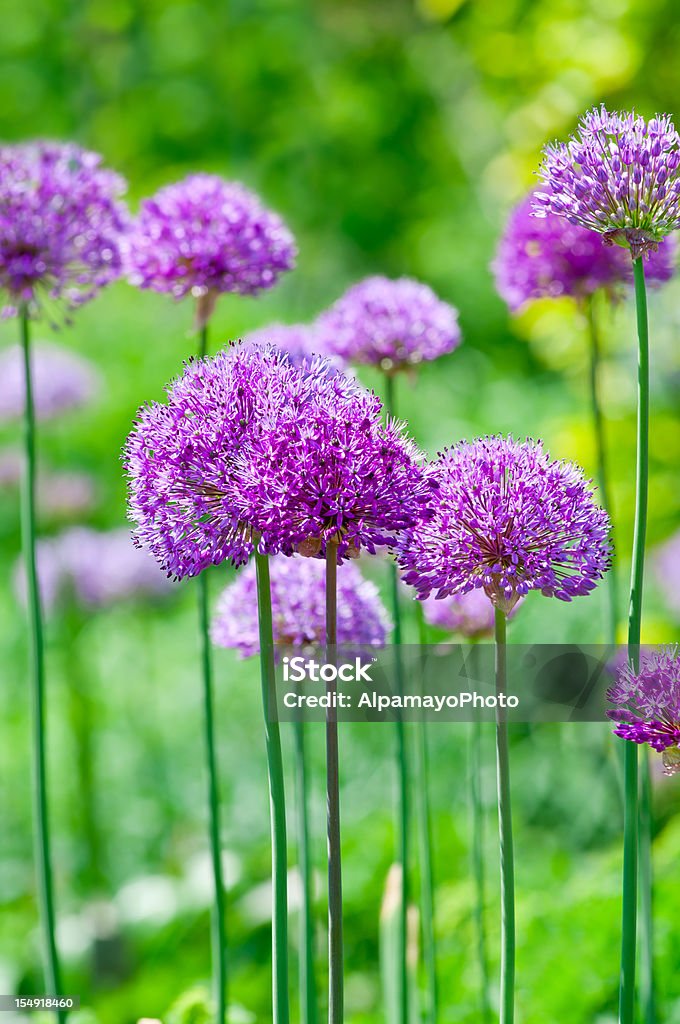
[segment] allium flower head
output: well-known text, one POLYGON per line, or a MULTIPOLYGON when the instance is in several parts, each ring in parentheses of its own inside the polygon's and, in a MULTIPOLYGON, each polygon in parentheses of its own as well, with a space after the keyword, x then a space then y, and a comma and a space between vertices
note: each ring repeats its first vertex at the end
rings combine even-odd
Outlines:
POLYGON ((378 366, 389 373, 435 359, 454 350, 461 342, 457 310, 439 299, 427 285, 407 278, 394 280, 374 275, 354 285, 317 320, 327 348, 349 362, 378 366))
MULTIPOLYGON (((606 289, 614 298, 623 285, 632 283, 632 265, 629 255, 618 246, 606 246, 601 235, 550 212, 544 217, 535 217, 536 195, 532 193, 516 206, 509 218, 492 266, 498 292, 513 313, 530 300, 568 296, 581 300, 600 289, 606 289)), ((671 279, 674 269, 675 245, 669 237, 661 241, 657 251, 649 253, 645 268, 647 280, 661 282, 671 279)))
MULTIPOLYGON (((312 325, 300 324, 287 325, 279 324, 273 324, 252 331, 244 336, 241 343, 244 348, 259 348, 271 346, 285 353, 292 364, 300 367, 305 360, 309 361, 315 356, 327 356, 321 332, 312 325)), ((339 358, 334 356, 329 361, 340 370, 343 364, 339 358)))
POLYGON ((295 266, 296 250, 293 236, 280 217, 266 208, 257 195, 238 183, 226 181, 219 176, 201 173, 162 188, 151 198, 144 201, 131 236, 128 259, 131 284, 182 298, 188 294, 210 303, 221 293, 255 294, 274 285, 281 274, 295 266))
MULTIPOLYGON (((441 599, 431 596, 422 601, 425 620, 432 626, 453 633, 472 638, 493 634, 495 624, 494 607, 484 590, 475 589, 463 594, 457 594, 441 599)), ((511 615, 515 612, 520 602, 512 610, 511 615)))
POLYGON ((608 717, 617 723, 615 730, 616 735, 639 744, 648 743, 655 751, 664 752, 664 764, 668 775, 680 771, 680 659, 677 646, 649 652, 642 652, 639 671, 627 664, 618 669, 616 682, 608 691, 607 698, 619 708, 607 712, 608 717))
POLYGON ((680 137, 667 114, 646 121, 633 113, 610 113, 602 106, 585 114, 575 135, 566 143, 554 143, 544 149, 544 160, 539 173, 548 191, 536 195, 535 214, 543 216, 550 212, 603 235, 605 242, 621 244, 629 248, 634 259, 655 248, 661 239, 680 226, 680 137))
POLYGON ((678 532, 658 548, 654 557, 654 566, 656 579, 669 607, 676 615, 680 615, 680 532, 678 532))
POLYGON ((92 298, 100 288, 121 275, 121 242, 129 222, 128 214, 120 199, 127 187, 121 177, 102 166, 100 157, 73 144, 30 143, 0 147, 0 290, 9 298, 2 314, 13 315, 23 303, 33 308, 41 306, 46 299, 62 300, 68 307, 73 308, 92 298))
POLYGON ((428 470, 438 487, 432 518, 405 532, 398 545, 398 559, 403 570, 405 582, 415 587, 423 599, 433 593, 441 597, 483 589, 494 604, 507 612, 531 589, 566 601, 591 591, 611 564, 610 521, 605 511, 597 506, 581 470, 573 464, 551 460, 540 443, 496 436, 458 444, 442 453, 428 470))
MULTIPOLYGON (((100 378, 94 366, 81 356, 51 343, 38 342, 32 345, 30 352, 35 412, 37 417, 44 420, 84 405, 95 398, 100 388, 100 378)), ((11 345, 0 354, 0 422, 19 418, 23 415, 25 400, 25 380, 23 351, 19 345, 11 345)))
MULTIPOLYGON (((270 560, 273 626, 274 642, 294 646, 325 643, 325 562, 312 558, 278 556, 270 560)), ((391 625, 375 584, 363 578, 358 568, 351 562, 339 567, 337 579, 337 638, 339 644, 384 646, 391 625)), ((259 652, 256 571, 252 561, 223 592, 219 600, 211 631, 213 642, 219 646, 237 649, 244 658, 259 652)))

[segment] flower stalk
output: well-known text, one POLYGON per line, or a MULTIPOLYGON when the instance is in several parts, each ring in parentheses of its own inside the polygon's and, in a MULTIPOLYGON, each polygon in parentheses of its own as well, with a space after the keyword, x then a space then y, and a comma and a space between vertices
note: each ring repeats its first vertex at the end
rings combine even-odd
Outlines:
MULTIPOLYGON (((328 888, 329 976, 328 1024, 344 1024, 344 963, 343 940, 341 843, 340 816, 338 732, 337 714, 330 699, 326 717, 327 801, 328 888)), ((334 659, 337 642, 337 542, 328 540, 326 546, 326 659, 329 663, 334 659)), ((326 688, 329 696, 333 696, 336 689, 336 681, 328 681, 326 688)))
MULTIPOLYGON (((501 944, 500 1024, 514 1024, 515 950, 514 848, 513 843, 510 779, 508 727, 506 712, 499 706, 496 712, 496 740, 501 887, 501 944)), ((507 622, 505 613, 501 609, 495 608, 495 675, 496 695, 500 697, 506 693, 507 663, 506 638, 507 622)))
POLYGON ((318 1024, 316 979, 314 960, 314 933, 311 856, 309 832, 307 760, 304 721, 300 719, 294 723, 295 731, 295 764, 298 798, 297 802, 298 858, 301 884, 299 972, 301 1020, 303 1024, 318 1024))
MULTIPOLYGON (((480 1021, 485 1024, 491 1020, 491 1007, 489 999, 490 984, 485 921, 485 878, 484 855, 484 811, 481 788, 482 754, 482 723, 477 719, 470 723, 468 763, 472 842, 471 846, 472 866, 475 891, 475 906, 474 913, 477 937, 477 953, 480 987, 480 1021)), ((470 656, 475 659, 477 651, 474 641, 471 641, 470 656)))

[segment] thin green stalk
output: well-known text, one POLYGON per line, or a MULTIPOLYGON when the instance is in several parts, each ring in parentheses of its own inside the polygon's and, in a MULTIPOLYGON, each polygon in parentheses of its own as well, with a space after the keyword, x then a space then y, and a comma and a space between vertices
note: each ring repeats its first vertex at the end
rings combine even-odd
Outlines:
MULTIPOLYGON (((428 781, 428 750, 426 724, 421 718, 415 724, 415 752, 414 765, 415 787, 415 802, 420 868, 420 891, 423 955, 426 986, 426 1004, 423 1019, 430 1024, 436 1024, 438 1017, 438 988, 436 943, 434 925, 434 891, 431 820, 428 781)), ((421 686, 424 680, 424 651, 427 640, 426 627, 421 602, 415 602, 421 650, 421 686)))
POLYGON ((279 724, 275 718, 276 688, 270 578, 268 556, 255 552, 257 585, 261 679, 270 798, 273 892, 272 937, 273 983, 273 1024, 289 1024, 288 963, 287 906, 287 847, 285 793, 279 724))
POLYGON ((641 966, 640 991, 642 1007, 642 1019, 645 1024, 657 1024, 654 969, 654 942, 653 917, 654 905, 652 848, 653 823, 653 796, 651 784, 650 762, 647 749, 643 748, 640 769, 640 832, 639 839, 640 885, 641 947, 641 966))
MULTIPOLYGON (((329 977, 328 1024, 344 1024, 344 970, 342 896, 341 834, 340 825, 339 759, 337 713, 331 705, 336 689, 335 681, 327 681, 327 692, 331 698, 326 717, 327 799, 328 887, 329 977)), ((327 542, 326 551, 326 632, 327 660, 332 660, 337 642, 337 543, 327 542)))
MULTIPOLYGON (((496 733, 501 889, 501 943, 500 1024, 514 1024, 515 946, 514 850, 513 845, 509 753, 507 714, 499 707, 496 712, 496 733)), ((495 612, 495 666, 496 696, 505 694, 507 673, 506 660, 506 615, 496 607, 495 612)))
MULTIPOLYGON (((395 718, 398 790, 398 839, 399 861, 402 865, 399 942, 400 1011, 401 1015, 400 1024, 408 1024, 409 1020, 408 923, 410 861, 409 850, 409 814, 408 765, 405 726, 401 715, 398 711, 395 718)), ((401 653, 402 629, 398 572, 396 564, 393 560, 390 564, 390 577, 394 626, 393 632, 396 681, 398 693, 403 693, 404 674, 401 653)), ((393 375, 386 374, 386 403, 389 416, 394 417, 396 413, 395 381, 393 375)))
MULTIPOLYGON (((628 658, 635 669, 639 664, 646 532, 647 524, 649 441, 649 348, 646 293, 643 260, 639 258, 633 261, 638 335, 638 405, 637 428, 636 501, 628 637, 628 658)), ((624 749, 624 785, 625 789, 622 933, 619 1013, 620 1024, 634 1024, 638 871, 638 745, 626 741, 624 749)))
MULTIPOLYGON (((228 999, 227 992, 227 963, 225 909, 225 894, 221 848, 220 802, 214 719, 214 693, 211 645, 209 627, 209 592, 206 572, 200 574, 197 581, 201 667, 203 690, 204 732, 206 764, 208 784, 209 832, 214 888, 214 902, 212 910, 212 948, 217 1024, 226 1024, 228 999)), ((199 333, 198 355, 202 358, 207 354, 208 328, 204 324, 199 333)))
MULTIPOLYGON (((43 940, 44 970, 46 994, 56 996, 62 995, 60 966, 55 935, 55 920, 47 788, 44 649, 42 617, 36 559, 36 509, 35 494, 36 472, 36 434, 30 344, 30 331, 28 310, 23 306, 20 315, 21 338, 25 378, 25 410, 24 419, 25 469, 22 488, 21 521, 22 542, 27 590, 27 600, 30 634, 30 682, 32 690, 33 718, 33 808, 38 901, 43 940)), ((65 1011, 57 1011, 56 1016, 60 1024, 68 1019, 65 1011)))
POLYGON ((295 758, 298 801, 297 799, 298 859, 301 882, 300 935, 300 967, 299 971, 301 1019, 302 1024, 316 1024, 318 1018, 317 1005, 317 993, 314 958, 314 928, 312 900, 311 858, 309 833, 307 762, 304 720, 295 721, 295 758))
MULTIPOLYGON (((613 520, 613 515, 609 482, 608 456, 604 420, 602 411, 600 391, 601 351, 594 300, 592 296, 586 300, 585 306, 588 328, 590 357, 589 376, 591 406, 597 465, 597 476, 602 505, 613 520)), ((613 645, 617 643, 618 611, 618 582, 616 568, 613 564, 607 574, 608 613, 608 642, 613 645)))
MULTIPOLYGON (((486 1024, 491 1020, 491 1007, 489 998, 490 986, 485 919, 485 878, 484 855, 484 812, 481 788, 482 754, 482 722, 475 718, 470 724, 468 772, 469 770, 469 790, 471 814, 472 850, 472 864, 475 892, 475 921, 477 937, 477 955, 481 988, 480 997, 481 1023, 486 1024)), ((474 644, 471 649, 471 655, 476 655, 474 644)))

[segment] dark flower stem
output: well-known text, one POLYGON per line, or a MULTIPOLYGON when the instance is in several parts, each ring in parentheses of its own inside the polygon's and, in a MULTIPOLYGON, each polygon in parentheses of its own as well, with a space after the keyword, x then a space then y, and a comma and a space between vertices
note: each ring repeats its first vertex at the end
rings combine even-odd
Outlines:
MULTIPOLYGON (((475 920, 477 936, 477 952, 480 986, 480 1024, 487 1024, 491 1019, 491 1007, 489 998, 490 984, 485 921, 485 878, 484 855, 484 810, 481 789, 482 749, 482 723, 477 719, 470 723, 468 773, 471 816, 472 848, 472 864, 475 892, 475 920)), ((473 642, 470 653, 473 658, 478 653, 473 642)))
MULTIPOLYGON (((344 974, 342 888, 338 735, 337 713, 330 705, 326 717, 327 797, 328 887, 329 977, 328 1024, 341 1024, 344 1020, 344 974)), ((337 543, 326 542, 326 657, 329 662, 334 658, 337 641, 337 543)), ((327 684, 327 693, 332 697, 336 690, 336 683, 330 680, 327 684)))
POLYGON ((311 856, 309 834, 307 763, 304 720, 295 721, 295 760, 297 783, 297 796, 298 860, 301 880, 300 935, 300 1003, 302 1024, 316 1024, 318 1018, 317 1007, 317 992, 314 959, 314 927, 312 901, 311 856))
MULTIPOLYGON (((514 1024, 515 946, 514 850, 513 845, 509 753, 507 716, 504 709, 496 708, 496 735, 501 889, 501 943, 500 1024, 514 1024)), ((496 607, 495 612, 495 675, 497 696, 504 694, 506 689, 506 615, 496 607)))
MULTIPOLYGON (((395 718, 397 757, 399 837, 398 839, 399 859, 402 867, 398 949, 400 988, 400 1024, 408 1024, 409 1018, 408 950, 408 917, 410 864, 408 834, 409 809, 408 770, 405 729, 402 717, 398 711, 395 718)), ((397 690, 402 694, 404 674, 401 654, 402 632, 398 570, 393 560, 390 564, 390 576, 392 599, 394 653, 397 690)), ((389 416, 393 418, 396 414, 395 382, 393 375, 386 373, 386 405, 389 416)))
MULTIPOLYGON (((431 819, 428 784, 428 755, 426 723, 420 718, 415 724, 415 756, 414 767, 415 789, 415 804, 420 862, 420 892, 422 923, 423 956, 426 985, 426 1005, 423 1019, 429 1024, 436 1024, 438 1017, 438 995, 437 956, 434 926, 434 892, 431 819)), ((427 631, 421 602, 417 601, 416 606, 421 652, 421 687, 424 680, 425 646, 427 642, 427 631)))
POLYGON ((261 678, 270 797, 273 898, 272 929, 273 988, 273 1024, 289 1024, 288 961, 287 847, 285 793, 279 724, 275 719, 276 690, 270 578, 268 557, 255 551, 257 585, 261 678))
MULTIPOLYGON (((48 995, 58 996, 62 994, 60 967, 55 935, 55 920, 48 806, 45 723, 45 684, 43 627, 36 558, 36 527, 35 496, 36 470, 36 441, 35 418, 30 350, 30 325, 28 311, 24 305, 19 313, 25 377, 25 408, 24 421, 25 463, 21 507, 21 526, 30 632, 30 675, 33 709, 33 808, 38 901, 43 935, 45 983, 48 995)), ((57 1011, 56 1016, 60 1024, 68 1019, 65 1011, 57 1011)))
MULTIPOLYGON (((207 576, 205 572, 200 574, 197 581, 200 643, 203 690, 205 750, 208 784, 209 822, 209 834, 214 886, 214 903, 212 913, 212 931, 213 965, 217 1014, 217 1024, 226 1024, 228 1002, 225 909, 225 894, 221 850, 220 801, 214 719, 214 695, 211 645, 209 631, 209 596, 207 576)), ((198 356, 202 358, 207 354, 208 328, 204 325, 199 332, 198 356)))

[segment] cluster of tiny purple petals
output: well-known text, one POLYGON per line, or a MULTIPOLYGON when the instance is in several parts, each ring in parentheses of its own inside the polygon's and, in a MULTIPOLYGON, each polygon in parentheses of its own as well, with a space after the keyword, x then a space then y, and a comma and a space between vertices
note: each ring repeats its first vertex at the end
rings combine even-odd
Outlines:
POLYGON ((151 198, 144 201, 132 231, 128 253, 128 275, 132 284, 181 298, 189 294, 199 297, 208 293, 216 294, 226 292, 253 295, 274 285, 281 274, 295 266, 296 248, 293 236, 280 217, 265 207, 258 196, 239 183, 226 181, 218 176, 203 173, 193 175, 161 189, 151 198))
MULTIPOLYGON (((509 218, 492 266, 498 292, 513 313, 532 300, 567 296, 582 299, 602 288, 615 296, 620 287, 632 283, 632 265, 629 255, 621 247, 605 245, 601 235, 551 213, 539 218, 534 215, 535 195, 531 194, 516 206, 509 218)), ((645 266, 645 276, 650 283, 670 280, 674 271, 676 248, 670 237, 660 241, 658 250, 649 253, 645 266)))
MULTIPOLYGON (((494 605, 484 590, 475 589, 463 594, 457 594, 441 599, 431 596, 422 601, 425 620, 434 627, 470 638, 476 638, 494 633, 494 605)), ((514 615, 521 602, 518 602, 509 614, 514 615)))
MULTIPOLYGON (((37 547, 37 559, 39 583, 43 604, 50 611, 56 608, 59 602, 70 597, 83 607, 90 608, 104 607, 128 599, 161 597, 171 591, 171 584, 148 553, 137 549, 130 544, 129 533, 126 528, 109 531, 98 531, 84 527, 72 527, 56 537, 40 540, 37 547)), ((18 564, 14 574, 17 591, 23 596, 26 591, 22 566, 18 564)))
POLYGON ((126 188, 123 178, 101 166, 101 157, 72 144, 31 143, 0 146, 0 290, 9 298, 2 315, 14 315, 23 303, 33 308, 44 303, 45 299, 62 300, 70 309, 92 298, 99 289, 118 277, 122 269, 122 242, 129 225, 129 216, 121 200, 126 188))
POLYGON ((668 605, 675 614, 680 616, 680 532, 674 535, 659 548, 655 554, 654 565, 656 578, 668 605))
MULTIPOLYGON (((608 691, 608 699, 619 708, 607 712, 608 717, 616 723, 615 734, 638 744, 647 743, 655 750, 661 752, 680 745, 680 660, 677 647, 670 647, 650 652, 642 652, 639 671, 627 663, 618 669, 616 682, 608 691)), ((672 762, 666 762, 669 774, 675 770, 672 762)))
MULTIPOLYGON (((273 631, 275 643, 296 646, 324 643, 326 622, 325 599, 325 564, 320 560, 298 556, 290 558, 279 556, 270 560, 273 631)), ((337 643, 384 647, 391 624, 375 585, 364 578, 353 563, 346 563, 338 569, 337 586, 337 643)), ((219 646, 237 649, 243 658, 259 653, 256 571, 252 561, 223 592, 219 600, 211 629, 212 641, 219 646)))
POLYGON ((396 422, 382 423, 380 400, 343 374, 329 375, 326 363, 320 361, 301 372, 296 390, 255 436, 251 437, 238 456, 240 519, 249 522, 261 537, 262 550, 291 554, 296 550, 309 555, 325 556, 327 544, 336 544, 338 559, 356 556, 362 548, 373 554, 377 546, 392 544, 399 532, 425 517, 434 486, 422 469, 420 452, 396 422))
MULTIPOLYGON (((33 344, 30 352, 34 407, 36 416, 44 420, 84 405, 95 398, 100 388, 100 377, 92 364, 81 356, 51 343, 38 342, 33 344)), ((11 345, 0 354, 0 421, 21 418, 24 410, 26 389, 23 352, 19 345, 11 345)))
POLYGON ((498 607, 508 611, 532 589, 566 601, 592 591, 611 564, 610 523, 606 512, 597 506, 581 470, 573 464, 551 460, 540 443, 496 436, 461 443, 443 452, 428 470, 438 487, 431 518, 404 533, 396 549, 406 584, 414 586, 422 599, 433 593, 441 598, 482 588, 498 607))
POLYGON ((379 366, 388 373, 437 358, 452 351, 460 344, 461 338, 457 312, 453 307, 439 299, 428 285, 406 278, 394 280, 374 275, 354 285, 318 319, 317 324, 323 336, 326 349, 349 362, 379 366))
POLYGON ((603 235, 606 241, 628 246, 634 259, 656 247, 661 238, 680 227, 680 137, 668 115, 658 116, 648 121, 632 113, 610 113, 602 106, 589 111, 582 119, 577 132, 567 143, 555 143, 545 147, 543 163, 539 173, 548 190, 535 194, 535 212, 539 217, 552 213, 603 235))
POLYGON ((301 367, 305 361, 309 362, 315 356, 326 357, 331 365, 341 371, 344 367, 344 361, 335 355, 328 356, 321 333, 314 325, 298 324, 289 325, 273 324, 247 333, 240 342, 244 348, 260 348, 271 346, 285 353, 292 364, 301 367))

